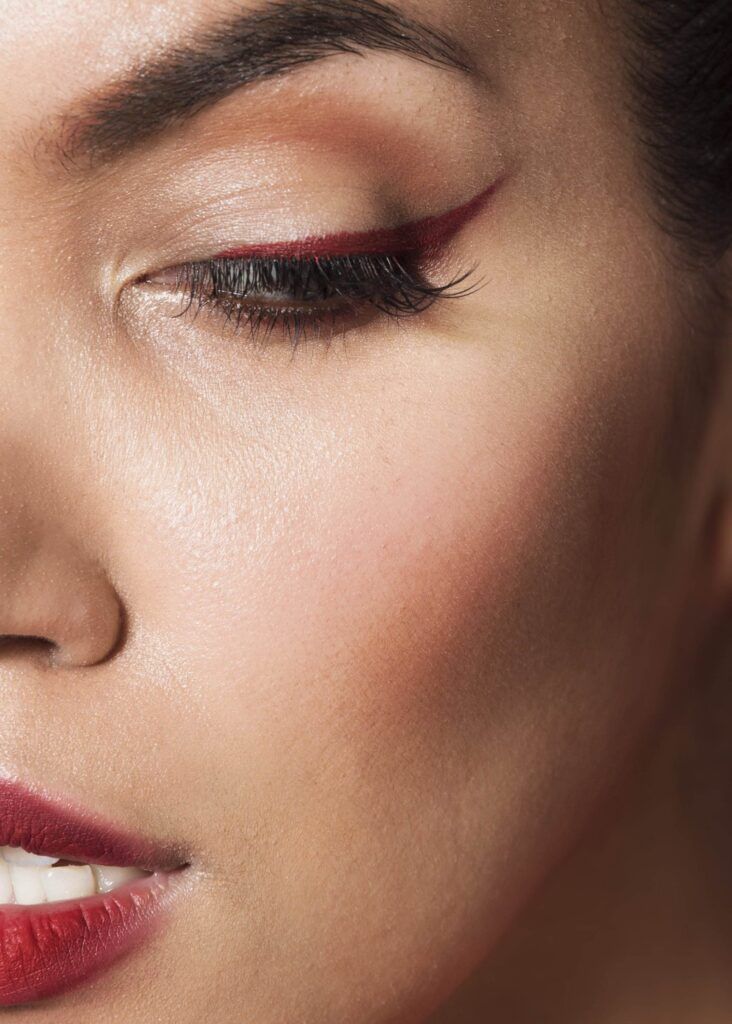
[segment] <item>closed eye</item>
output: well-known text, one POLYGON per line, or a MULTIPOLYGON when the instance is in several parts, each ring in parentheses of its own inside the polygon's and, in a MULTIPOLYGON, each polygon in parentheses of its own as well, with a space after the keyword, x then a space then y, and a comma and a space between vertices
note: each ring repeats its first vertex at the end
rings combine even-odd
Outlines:
POLYGON ((276 332, 295 346, 313 334, 320 339, 363 323, 378 315, 397 318, 419 316, 440 300, 470 295, 478 285, 463 287, 474 272, 474 268, 439 284, 427 279, 423 267, 433 265, 452 237, 482 209, 497 187, 496 183, 469 202, 449 212, 394 228, 359 234, 348 234, 230 250, 209 259, 184 263, 142 278, 139 283, 160 286, 183 296, 184 304, 179 316, 206 310, 223 317, 237 330, 248 327, 252 340, 271 339, 276 332))
POLYGON ((474 289, 462 287, 474 271, 464 273, 442 285, 429 283, 411 258, 384 253, 324 257, 221 257, 179 265, 147 278, 146 283, 165 287, 183 296, 184 304, 178 316, 209 310, 231 323, 236 331, 246 326, 255 342, 261 336, 269 340, 276 333, 288 339, 295 346, 313 334, 321 338, 380 314, 397 319, 422 314, 439 300, 464 296, 474 289))

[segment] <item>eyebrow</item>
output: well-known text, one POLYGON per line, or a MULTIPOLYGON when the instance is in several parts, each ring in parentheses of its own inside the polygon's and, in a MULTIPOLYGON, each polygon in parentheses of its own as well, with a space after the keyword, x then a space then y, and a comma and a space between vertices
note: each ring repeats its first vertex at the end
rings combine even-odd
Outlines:
POLYGON ((458 42, 397 10, 392 4, 375 0, 273 0, 253 11, 236 13, 201 31, 193 41, 175 46, 137 67, 133 72, 107 86, 60 117, 61 129, 51 149, 58 162, 69 171, 78 160, 88 161, 92 167, 111 162, 140 143, 185 120, 239 88, 269 78, 282 76, 297 68, 337 54, 364 55, 371 50, 398 53, 423 63, 471 74, 476 70, 458 42))

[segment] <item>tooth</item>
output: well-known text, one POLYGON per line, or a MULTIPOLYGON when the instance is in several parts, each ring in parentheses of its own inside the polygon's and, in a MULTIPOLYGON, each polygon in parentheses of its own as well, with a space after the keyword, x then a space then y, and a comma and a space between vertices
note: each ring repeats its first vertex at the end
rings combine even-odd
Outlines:
POLYGON ((6 904, 14 902, 13 888, 8 865, 0 857, 0 904, 6 904))
POLYGON ((91 869, 94 875, 99 893, 104 893, 108 892, 131 880, 144 876, 148 873, 135 867, 119 867, 104 865, 91 865, 91 869))
POLYGON ((88 865, 76 865, 49 868, 36 872, 39 876, 48 901, 50 902, 69 899, 82 898, 93 895, 95 891, 95 881, 91 869, 88 865))
POLYGON ((0 851, 6 862, 24 866, 45 867, 49 866, 55 863, 59 858, 38 855, 30 853, 19 847, 14 847, 7 846, 0 847, 0 851))
MULTIPOLYGON (((28 905, 46 902, 46 895, 41 880, 41 872, 36 868, 10 863, 8 866, 16 901, 19 904, 28 905)), ((54 869, 46 868, 50 871, 54 869)))

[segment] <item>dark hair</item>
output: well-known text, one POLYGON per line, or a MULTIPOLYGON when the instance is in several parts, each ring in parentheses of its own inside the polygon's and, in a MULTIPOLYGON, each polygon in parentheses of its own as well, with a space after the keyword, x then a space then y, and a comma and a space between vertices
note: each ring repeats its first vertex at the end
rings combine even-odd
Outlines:
POLYGON ((732 0, 622 0, 631 15, 626 19, 629 42, 628 52, 634 111, 640 123, 653 187, 659 201, 662 223, 695 257, 719 258, 732 244, 732 0))

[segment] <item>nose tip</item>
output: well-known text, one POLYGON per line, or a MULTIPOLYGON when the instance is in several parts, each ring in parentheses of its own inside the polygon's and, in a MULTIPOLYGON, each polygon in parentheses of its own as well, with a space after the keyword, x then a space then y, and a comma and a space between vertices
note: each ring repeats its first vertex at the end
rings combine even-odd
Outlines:
POLYGON ((14 573, 0 571, 0 641, 6 650, 10 644, 16 649, 46 643, 50 649, 49 664, 55 667, 91 666, 109 657, 119 644, 123 623, 123 611, 115 589, 105 571, 85 557, 82 552, 67 548, 62 551, 55 547, 42 553, 37 549, 33 558, 17 565, 14 573))

